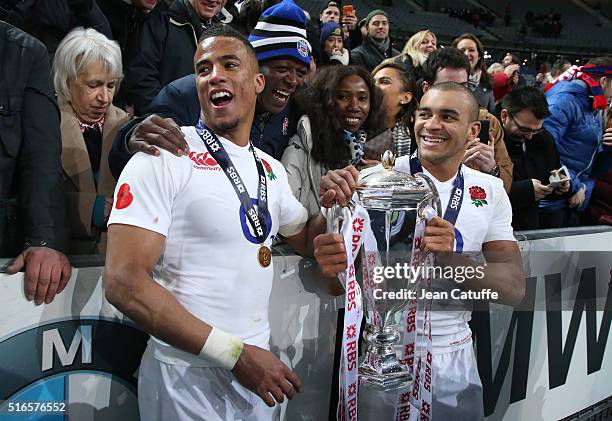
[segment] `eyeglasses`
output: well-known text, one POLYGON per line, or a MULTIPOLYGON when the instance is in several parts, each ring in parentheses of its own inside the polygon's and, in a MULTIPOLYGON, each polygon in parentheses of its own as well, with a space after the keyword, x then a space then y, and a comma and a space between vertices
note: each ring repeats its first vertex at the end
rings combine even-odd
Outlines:
POLYGON ((523 135, 536 135, 540 133, 545 130, 543 126, 539 129, 533 129, 525 127, 519 124, 516 120, 514 116, 514 115, 509 113, 509 115, 512 120, 516 126, 518 130, 518 132, 522 134, 523 135))

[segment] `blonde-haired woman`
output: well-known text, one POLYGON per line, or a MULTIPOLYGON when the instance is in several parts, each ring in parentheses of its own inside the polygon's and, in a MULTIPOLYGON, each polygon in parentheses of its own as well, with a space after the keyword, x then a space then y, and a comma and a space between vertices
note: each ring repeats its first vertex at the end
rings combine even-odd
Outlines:
POLYGON ((395 61, 404 64, 408 63, 412 66, 415 80, 418 80, 422 78, 422 66, 429 54, 437 49, 437 37, 431 30, 424 30, 414 34, 406 43, 402 52, 395 61))
POLYGON ((70 233, 69 254, 87 254, 104 253, 106 244, 105 228, 112 206, 115 181, 110 172, 107 157, 118 129, 130 118, 127 113, 111 104, 123 75, 120 45, 93 29, 75 28, 63 39, 56 50, 53 65, 53 81, 61 113, 62 163, 67 195, 67 212, 69 217, 70 233))

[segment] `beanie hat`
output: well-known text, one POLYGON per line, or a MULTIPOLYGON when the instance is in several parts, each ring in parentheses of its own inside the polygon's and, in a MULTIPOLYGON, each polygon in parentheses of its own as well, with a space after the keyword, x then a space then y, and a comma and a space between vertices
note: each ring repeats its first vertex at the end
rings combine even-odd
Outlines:
POLYGON ((377 9, 372 11, 366 16, 365 21, 365 25, 368 26, 370 22, 370 21, 373 17, 378 15, 382 15, 388 18, 388 17, 387 13, 383 10, 379 9, 377 9))
POLYGON ((343 37, 343 33, 342 29, 338 23, 329 21, 321 25, 321 31, 320 42, 322 46, 324 43, 330 36, 335 35, 343 37))
POLYGON ((269 59, 290 58, 297 60, 308 66, 310 65, 311 46, 306 37, 306 27, 307 19, 304 11, 291 0, 284 0, 264 11, 248 39, 255 50, 258 61, 261 62, 269 59))

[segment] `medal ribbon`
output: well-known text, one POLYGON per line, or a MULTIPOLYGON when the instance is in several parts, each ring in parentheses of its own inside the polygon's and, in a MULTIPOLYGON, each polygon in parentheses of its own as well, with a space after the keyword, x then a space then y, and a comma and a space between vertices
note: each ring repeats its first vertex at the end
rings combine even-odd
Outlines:
POLYGON ((262 163, 251 143, 250 148, 253 154, 255 160, 259 178, 259 186, 257 194, 257 201, 258 209, 256 211, 243 181, 232 162, 226 150, 215 134, 200 119, 195 128, 198 134, 207 148, 210 154, 217 162, 224 172, 235 191, 241 203, 241 206, 249 222, 258 241, 263 245, 265 241, 267 233, 268 212, 267 201, 267 186, 265 174, 262 163))
MULTIPOLYGON (((454 225, 457 220, 463 200, 464 192, 464 178, 461 163, 460 165, 453 183, 453 188, 452 193, 443 217, 447 221, 454 225)), ((417 151, 416 150, 410 158, 410 169, 412 176, 423 171, 423 169, 417 155, 417 151)), ((463 248, 463 239, 461 234, 455 226, 455 250, 457 253, 461 253, 463 248)))
POLYGON ((344 220, 342 231, 345 245, 348 255, 348 265, 345 275, 346 282, 345 287, 345 313, 343 329, 342 354, 339 377, 339 401, 337 411, 337 420, 342 421, 358 421, 358 354, 359 334, 363 315, 361 289, 356 279, 354 263, 364 239, 365 231, 369 229, 369 216, 363 207, 358 205, 352 216, 348 208, 343 208, 344 220))

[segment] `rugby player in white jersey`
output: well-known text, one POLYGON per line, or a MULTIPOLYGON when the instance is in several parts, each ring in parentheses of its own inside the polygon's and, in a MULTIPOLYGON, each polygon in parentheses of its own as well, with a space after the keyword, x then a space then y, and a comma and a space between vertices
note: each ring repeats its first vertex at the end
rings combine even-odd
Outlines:
MULTIPOLYGON (((487 259, 483 277, 474 277, 453 285, 461 290, 476 292, 489 289, 497 294, 498 302, 514 305, 519 304, 524 295, 525 287, 520 254, 511 226, 512 215, 510 203, 501 180, 492 176, 469 168, 462 164, 467 146, 479 135, 478 104, 468 88, 456 82, 443 82, 431 86, 424 95, 415 116, 415 132, 418 148, 418 167, 433 180, 439 192, 443 212, 447 209, 458 180, 461 180, 463 196, 454 224, 440 217, 431 218, 426 228, 422 248, 437 253, 436 264, 441 266, 482 268, 481 264, 463 255, 482 251, 487 259)), ((483 419, 482 388, 477 369, 468 322, 471 317, 471 303, 465 302, 464 308, 447 311, 432 311, 431 318, 434 375, 433 384, 432 416, 434 420, 472 420, 483 419)), ((347 256, 342 236, 335 234, 323 234, 315 238, 315 256, 323 273, 333 277, 347 268, 347 256)), ((322 179, 321 190, 335 189, 337 198, 344 206, 353 195, 358 181, 358 173, 354 168, 331 171, 322 179)), ((395 169, 408 172, 414 169, 415 157, 404 156, 397 159, 395 169)))
MULTIPOLYGON (((199 42, 194 61, 201 116, 198 126, 181 128, 189 145, 190 154, 180 157, 163 150, 158 158, 140 152, 130 160, 117 185, 113 211, 109 221, 105 282, 106 296, 111 303, 151 335, 139 372, 139 407, 142 420, 270 420, 275 404, 293 396, 301 388, 299 378, 269 350, 268 306, 273 277, 270 246, 278 233, 300 253, 311 254, 313 236, 325 231, 325 220, 321 215, 306 222, 306 211, 292 194, 283 165, 250 145, 249 137, 257 96, 264 88, 264 77, 259 71, 255 52, 246 39, 226 26, 209 27, 199 42)), ((327 202, 336 194, 331 191, 321 199, 327 202)))

